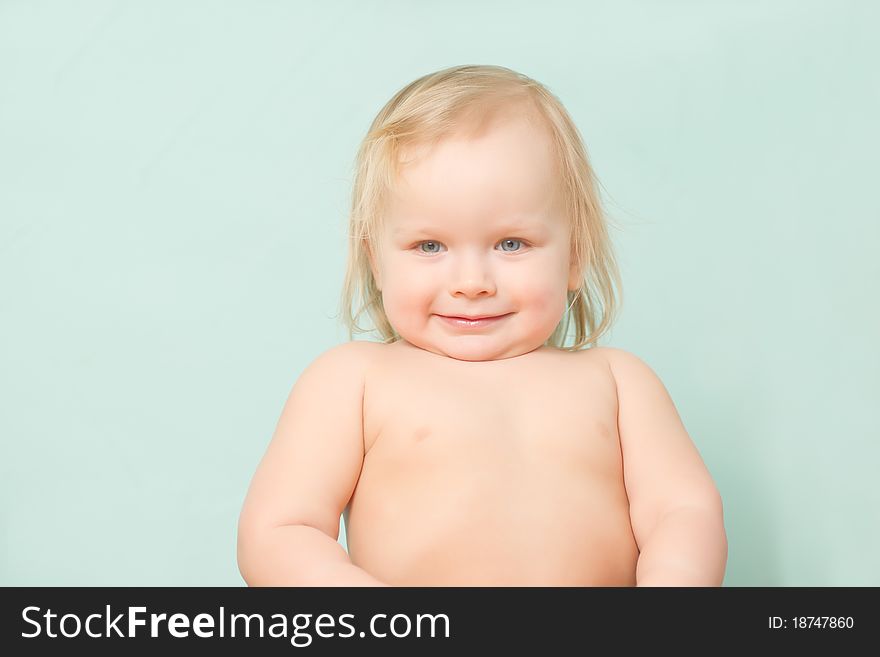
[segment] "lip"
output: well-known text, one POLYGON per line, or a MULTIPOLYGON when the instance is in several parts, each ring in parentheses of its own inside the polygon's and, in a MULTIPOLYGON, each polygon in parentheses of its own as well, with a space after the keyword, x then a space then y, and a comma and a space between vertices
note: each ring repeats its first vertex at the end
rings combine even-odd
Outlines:
POLYGON ((489 327, 497 323, 513 313, 508 313, 503 315, 491 316, 479 316, 471 317, 453 316, 435 315, 440 319, 449 325, 457 328, 470 329, 477 329, 489 327))

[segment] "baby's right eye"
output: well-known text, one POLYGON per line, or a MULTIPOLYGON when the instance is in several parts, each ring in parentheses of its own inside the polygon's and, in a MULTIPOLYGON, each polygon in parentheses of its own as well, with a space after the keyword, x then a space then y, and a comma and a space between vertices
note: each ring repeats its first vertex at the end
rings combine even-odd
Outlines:
POLYGON ((418 244, 417 248, 421 253, 432 254, 440 252, 440 243, 432 241, 426 241, 418 244), (421 247, 431 247, 426 250, 421 247))

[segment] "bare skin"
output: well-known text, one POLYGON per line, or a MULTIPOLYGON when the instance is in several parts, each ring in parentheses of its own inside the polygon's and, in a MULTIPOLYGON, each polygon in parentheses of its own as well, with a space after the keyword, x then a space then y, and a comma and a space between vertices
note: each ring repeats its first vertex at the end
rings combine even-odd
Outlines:
POLYGON ((510 359, 471 362, 452 359, 408 345, 352 342, 329 349, 306 369, 292 390, 266 454, 257 469, 240 516, 238 556, 242 575, 251 586, 438 586, 497 585, 719 586, 722 582, 728 554, 720 498, 663 385, 642 361, 622 350, 604 347, 573 353, 543 347, 510 359), (337 543, 340 514, 346 511, 349 554, 337 543))
POLYGON ((365 459, 347 518, 347 537, 352 562, 388 584, 403 586, 594 585, 633 586, 638 550, 631 530, 616 423, 617 404, 614 380, 599 349, 573 354, 545 347, 519 357, 495 361, 469 362, 442 357, 402 342, 376 346, 382 357, 372 359, 366 379, 364 403, 365 459))
POLYGON ((391 585, 563 585, 716 586, 722 583, 727 553, 720 497, 663 384, 646 363, 622 350, 605 347, 575 353, 542 347, 566 311, 567 295, 581 284, 581 268, 573 258, 547 131, 515 111, 505 113, 481 133, 452 135, 406 165, 370 259, 386 316, 402 340, 393 344, 349 342, 326 351, 306 368, 290 393, 272 440, 254 476, 239 520, 238 566, 249 585, 391 585), (346 508, 349 554, 337 543, 339 520, 346 508))

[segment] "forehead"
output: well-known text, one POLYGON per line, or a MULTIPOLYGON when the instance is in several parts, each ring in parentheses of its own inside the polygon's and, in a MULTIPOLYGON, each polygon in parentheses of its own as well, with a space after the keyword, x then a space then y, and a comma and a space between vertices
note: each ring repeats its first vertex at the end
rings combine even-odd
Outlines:
POLYGON ((445 137, 435 144, 411 146, 402 153, 402 164, 390 202, 388 221, 395 227, 414 222, 475 218, 508 217, 513 214, 524 217, 547 215, 558 199, 558 184, 557 167, 550 132, 546 127, 527 117, 508 114, 495 119, 476 132, 460 131, 445 137))

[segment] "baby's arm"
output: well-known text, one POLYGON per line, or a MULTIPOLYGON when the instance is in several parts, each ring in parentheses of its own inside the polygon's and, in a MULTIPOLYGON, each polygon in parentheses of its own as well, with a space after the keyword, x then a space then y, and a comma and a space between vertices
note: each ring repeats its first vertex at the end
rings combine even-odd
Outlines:
POLYGON ((250 586, 380 586, 384 584, 353 564, 337 541, 340 516, 353 491, 361 471, 364 455, 362 408, 365 364, 370 344, 350 342, 328 350, 307 367, 294 386, 283 410, 271 442, 253 478, 240 515, 238 531, 238 565, 243 578, 250 586))
POLYGON ((690 438, 664 385, 649 367, 635 356, 619 349, 605 348, 606 356, 617 383, 618 395, 618 424, 624 468, 625 483, 630 505, 631 524, 640 553, 636 572, 637 586, 721 586, 727 559, 727 542, 720 495, 696 448, 690 438))

